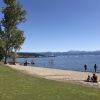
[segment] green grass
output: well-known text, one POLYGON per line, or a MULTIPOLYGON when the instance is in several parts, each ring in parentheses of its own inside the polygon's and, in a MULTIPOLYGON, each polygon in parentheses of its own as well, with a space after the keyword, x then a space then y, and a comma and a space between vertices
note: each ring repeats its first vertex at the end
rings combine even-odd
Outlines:
POLYGON ((0 100, 100 100, 100 89, 93 88, 85 86, 84 86, 73 84, 61 82, 53 81, 40 78, 29 76, 22 73, 9 68, 8 67, 4 65, 0 65, 0 100))

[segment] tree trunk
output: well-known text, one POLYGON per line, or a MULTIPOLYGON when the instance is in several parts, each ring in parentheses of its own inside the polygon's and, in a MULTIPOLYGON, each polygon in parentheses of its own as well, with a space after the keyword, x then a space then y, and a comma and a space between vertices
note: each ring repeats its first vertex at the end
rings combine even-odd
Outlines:
POLYGON ((7 64, 7 49, 6 47, 5 53, 4 64, 7 64))

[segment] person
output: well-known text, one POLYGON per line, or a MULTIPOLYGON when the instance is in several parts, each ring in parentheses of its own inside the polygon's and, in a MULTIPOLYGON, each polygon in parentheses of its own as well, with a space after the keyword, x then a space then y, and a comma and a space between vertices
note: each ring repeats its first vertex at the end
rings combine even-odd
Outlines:
POLYGON ((85 73, 87 70, 87 64, 85 64, 84 67, 85 73))
POLYGON ((28 63, 27 60, 24 62, 24 66, 27 66, 28 63))
POLYGON ((91 78, 92 83, 93 82, 97 82, 97 76, 95 74, 95 72, 91 78))
POLYGON ((31 64, 35 64, 33 60, 32 59, 31 64))
POLYGON ((97 65, 95 63, 94 68, 95 73, 97 70, 97 65))
POLYGON ((89 74, 86 81, 86 82, 90 82, 91 78, 89 74))

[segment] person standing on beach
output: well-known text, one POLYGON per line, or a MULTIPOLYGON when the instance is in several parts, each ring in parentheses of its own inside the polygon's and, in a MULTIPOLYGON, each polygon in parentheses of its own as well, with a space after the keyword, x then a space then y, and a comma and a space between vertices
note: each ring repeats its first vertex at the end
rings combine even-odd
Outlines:
POLYGON ((84 67, 85 73, 87 70, 87 64, 85 64, 84 67))
POLYGON ((94 68, 95 73, 97 70, 97 65, 95 63, 94 68))

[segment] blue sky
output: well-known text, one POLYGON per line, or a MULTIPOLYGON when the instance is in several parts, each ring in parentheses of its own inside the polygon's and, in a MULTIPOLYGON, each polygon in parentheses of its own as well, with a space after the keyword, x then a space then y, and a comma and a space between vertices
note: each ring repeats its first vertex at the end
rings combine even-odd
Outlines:
MULTIPOLYGON (((23 30, 25 34, 26 40, 22 47, 23 48, 19 51, 28 52, 38 52, 55 51, 59 51, 64 52, 62 51, 77 50, 82 50, 89 51, 100 50, 100 0, 17 0, 20 1, 22 3, 23 7, 27 12, 26 19, 27 17, 27 21, 19 26, 19 28, 23 30)), ((0 7, 4 6, 3 5, 1 0, 0 1, 0 7)), ((1 13, 0 16, 1 18, 1 13)))

